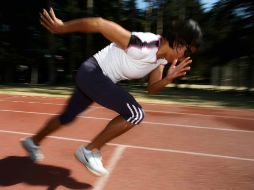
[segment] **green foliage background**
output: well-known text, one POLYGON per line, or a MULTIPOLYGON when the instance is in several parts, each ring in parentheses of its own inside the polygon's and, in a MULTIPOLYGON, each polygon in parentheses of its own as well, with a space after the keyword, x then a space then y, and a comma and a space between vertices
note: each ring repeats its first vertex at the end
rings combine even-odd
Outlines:
POLYGON ((73 82, 76 71, 81 63, 87 58, 108 44, 109 42, 99 34, 83 34, 77 33, 65 35, 53 35, 48 33, 45 29, 40 26, 39 19, 39 12, 44 8, 53 7, 57 16, 63 20, 69 20, 75 18, 93 16, 100 16, 114 21, 132 31, 147 31, 160 33, 162 29, 166 30, 168 23, 177 18, 191 18, 198 21, 202 28, 204 36, 204 42, 198 56, 194 57, 192 72, 186 77, 177 82, 184 82, 200 84, 211 84, 211 72, 212 68, 218 66, 222 67, 231 62, 236 62, 244 65, 247 69, 244 85, 250 88, 254 86, 253 84, 254 34, 254 1, 250 0, 219 0, 211 10, 205 12, 199 0, 146 0, 149 6, 144 10, 138 10, 136 0, 93 0, 93 7, 88 7, 88 0, 54 0, 50 1, 46 0, 25 0, 21 1, 17 0, 2 0, 0 8, 0 83, 47 83, 52 84, 59 83, 64 84, 73 82))

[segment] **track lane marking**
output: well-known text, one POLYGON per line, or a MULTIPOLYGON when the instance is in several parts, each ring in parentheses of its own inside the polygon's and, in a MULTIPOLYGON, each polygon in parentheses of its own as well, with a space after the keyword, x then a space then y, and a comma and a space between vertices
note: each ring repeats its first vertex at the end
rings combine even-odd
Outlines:
MULTIPOLYGON (((233 119, 248 120, 254 121, 254 118, 246 117, 230 116, 226 116, 211 114, 192 113, 180 112, 164 111, 160 111, 148 109, 144 109, 145 112, 156 113, 170 114, 187 115, 195 116, 212 117, 225 118, 229 119, 233 119)), ((15 103, 20 103, 37 104, 50 105, 63 106, 67 104, 61 103, 51 103, 39 102, 33 101, 29 102, 25 101, 16 101, 0 100, 1 101, 5 101, 15 103)), ((105 109, 105 108, 98 106, 88 106, 92 108, 105 109)), ((208 111, 207 109, 206 111, 208 111)))
MULTIPOLYGON (((139 149, 143 150, 152 151, 164 152, 180 154, 196 156, 204 157, 208 157, 224 159, 237 160, 241 161, 245 161, 254 162, 254 158, 250 158, 238 157, 223 155, 216 154, 212 154, 200 152, 185 151, 181 150, 171 149, 155 148, 142 146, 138 146, 123 144, 111 143, 107 143, 107 145, 112 146, 123 146, 126 150, 126 148, 135 149, 139 149)), ((91 141, 89 140, 85 140, 81 139, 64 137, 56 136, 47 136, 47 138, 70 141, 87 143, 91 141)), ((16 131, 0 130, 0 133, 13 134, 20 135, 24 135, 28 136, 35 135, 32 133, 20 132, 16 131)))
POLYGON ((111 174, 117 165, 117 164, 121 158, 126 148, 125 146, 121 145, 116 145, 116 147, 115 151, 114 151, 112 156, 108 163, 107 167, 106 167, 109 173, 109 174, 98 179, 95 183, 93 190, 103 190, 107 183, 109 179, 111 174))
MULTIPOLYGON (((207 127, 190 125, 186 125, 170 123, 152 122, 147 121, 143 121, 142 124, 155 125, 167 126, 172 127, 190 128, 197 129, 211 130, 220 131, 231 132, 248 133, 254 133, 254 131, 247 130, 231 129, 225 128, 207 127)), ((0 112, 6 112, 21 113, 28 114, 45 115, 58 115, 60 114, 42 112, 31 112, 15 110, 0 110, 0 112)), ((102 120, 109 121, 113 119, 111 118, 96 117, 90 116, 83 116, 81 115, 76 117, 86 119, 102 120)))

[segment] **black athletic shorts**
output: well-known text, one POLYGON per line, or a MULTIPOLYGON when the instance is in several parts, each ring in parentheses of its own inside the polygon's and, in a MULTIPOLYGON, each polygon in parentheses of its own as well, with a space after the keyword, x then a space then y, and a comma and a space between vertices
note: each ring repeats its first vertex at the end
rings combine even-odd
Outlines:
POLYGON ((86 61, 82 64, 78 71, 76 78, 76 87, 73 94, 70 99, 65 109, 59 118, 62 124, 66 124, 72 121, 75 117, 86 109, 91 103, 96 102, 101 105, 120 114, 124 118, 129 122, 136 124, 140 123, 144 117, 144 113, 142 108, 136 101, 133 96, 129 94, 126 90, 114 83, 112 81, 110 78, 104 75, 97 61, 93 56, 86 61))

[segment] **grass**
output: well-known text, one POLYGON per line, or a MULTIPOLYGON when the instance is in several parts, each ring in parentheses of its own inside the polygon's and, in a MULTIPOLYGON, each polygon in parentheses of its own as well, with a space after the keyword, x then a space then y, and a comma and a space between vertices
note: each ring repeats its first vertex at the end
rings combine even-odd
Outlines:
MULTIPOLYGON (((249 92, 242 90, 238 90, 215 88, 211 87, 197 86, 194 88, 191 86, 180 87, 170 86, 158 94, 150 95, 145 91, 145 86, 132 84, 133 85, 126 85, 121 85, 134 96, 137 100, 142 102, 159 103, 175 103, 182 104, 203 106, 234 107, 241 108, 254 109, 254 96, 253 92, 249 92)), ((72 92, 73 86, 60 86, 38 85, 23 85, 12 84, 10 85, 0 85, 0 93, 8 94, 29 95, 57 96, 68 97, 72 92)))

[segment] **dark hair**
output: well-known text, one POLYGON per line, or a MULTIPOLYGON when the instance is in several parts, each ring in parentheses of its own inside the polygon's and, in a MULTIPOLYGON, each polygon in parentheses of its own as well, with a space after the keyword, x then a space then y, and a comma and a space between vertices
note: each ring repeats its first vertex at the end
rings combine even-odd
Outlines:
POLYGON ((202 32, 197 22, 191 19, 187 19, 189 20, 181 20, 173 21, 170 26, 165 28, 165 29, 163 32, 162 36, 168 40, 170 46, 173 47, 173 43, 181 44, 182 45, 193 46, 198 48, 201 44, 202 38, 202 32))

